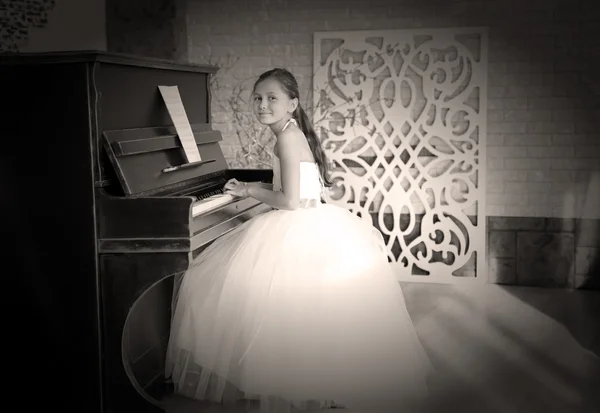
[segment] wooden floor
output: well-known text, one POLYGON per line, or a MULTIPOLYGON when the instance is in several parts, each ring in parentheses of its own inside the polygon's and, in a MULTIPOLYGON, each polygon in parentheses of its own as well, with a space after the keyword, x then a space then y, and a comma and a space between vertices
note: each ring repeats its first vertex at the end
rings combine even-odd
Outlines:
MULTIPOLYGON (((491 285, 478 287, 419 284, 402 284, 408 309, 424 346, 439 374, 431 386, 430 401, 418 412, 463 413, 589 413, 600 411, 600 292, 584 291, 572 291, 491 285)), ((218 406, 205 407, 194 401, 175 397, 164 401, 169 413, 204 413, 245 412, 245 405, 226 408, 218 406)))

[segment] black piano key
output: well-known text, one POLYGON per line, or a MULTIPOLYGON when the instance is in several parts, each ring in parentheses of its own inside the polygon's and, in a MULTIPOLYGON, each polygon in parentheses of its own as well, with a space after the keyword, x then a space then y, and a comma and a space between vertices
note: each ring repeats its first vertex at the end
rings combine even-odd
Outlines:
POLYGON ((196 194, 196 199, 199 201, 216 195, 220 195, 224 193, 224 189, 222 188, 217 188, 219 189, 214 189, 210 191, 197 195, 196 194))

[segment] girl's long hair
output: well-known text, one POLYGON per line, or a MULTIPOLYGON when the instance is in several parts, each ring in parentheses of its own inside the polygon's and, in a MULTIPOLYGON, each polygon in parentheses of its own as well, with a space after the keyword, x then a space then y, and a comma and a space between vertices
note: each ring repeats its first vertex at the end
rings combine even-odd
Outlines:
POLYGON ((333 183, 330 177, 330 173, 326 155, 319 139, 307 115, 301 106, 299 100, 299 90, 297 82, 295 78, 287 69, 276 68, 261 74, 255 83, 253 88, 253 92, 259 83, 268 79, 275 79, 280 83, 283 89, 291 99, 298 99, 298 105, 293 114, 293 118, 297 121, 299 127, 306 137, 311 151, 319 169, 322 180, 325 187, 331 187, 333 183))

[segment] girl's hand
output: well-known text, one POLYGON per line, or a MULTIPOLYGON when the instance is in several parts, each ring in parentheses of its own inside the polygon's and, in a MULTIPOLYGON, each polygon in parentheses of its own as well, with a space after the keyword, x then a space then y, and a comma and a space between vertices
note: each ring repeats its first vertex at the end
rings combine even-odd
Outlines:
POLYGON ((230 180, 224 185, 225 193, 240 197, 248 197, 248 183, 244 182, 239 182, 235 178, 230 180))

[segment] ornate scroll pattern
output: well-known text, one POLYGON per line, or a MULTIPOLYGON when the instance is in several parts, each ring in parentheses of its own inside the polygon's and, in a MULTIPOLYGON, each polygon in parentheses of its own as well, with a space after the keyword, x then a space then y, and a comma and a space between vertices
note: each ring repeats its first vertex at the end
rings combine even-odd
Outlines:
POLYGON ((487 38, 485 29, 466 29, 327 32, 315 34, 314 120, 334 169, 333 177, 336 184, 328 195, 329 201, 345 207, 364 218, 370 215, 386 240, 390 262, 403 268, 397 273, 400 280, 451 282, 485 279, 485 146, 487 54, 487 38))

